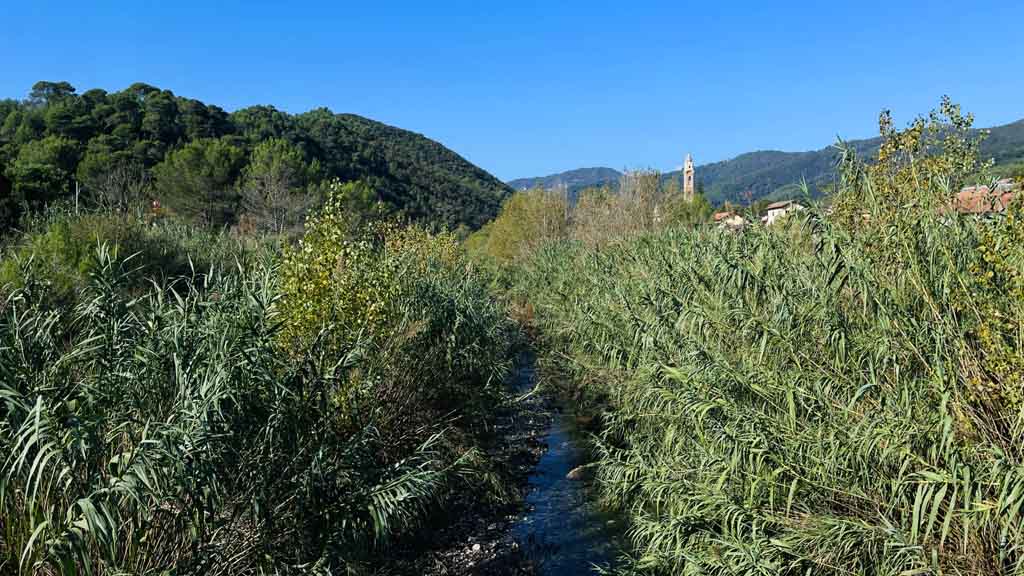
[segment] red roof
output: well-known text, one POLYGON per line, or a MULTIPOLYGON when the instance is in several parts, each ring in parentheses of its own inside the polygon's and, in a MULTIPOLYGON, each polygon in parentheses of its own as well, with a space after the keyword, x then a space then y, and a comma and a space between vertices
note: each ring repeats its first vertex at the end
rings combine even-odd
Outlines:
POLYGON ((717 222, 730 217, 736 214, 732 211, 721 211, 713 214, 713 221, 717 222))
POLYGON ((997 181, 993 192, 988 186, 974 186, 962 188, 952 203, 952 207, 959 212, 970 214, 978 214, 1004 211, 1017 196, 1016 185, 1009 179, 997 181))

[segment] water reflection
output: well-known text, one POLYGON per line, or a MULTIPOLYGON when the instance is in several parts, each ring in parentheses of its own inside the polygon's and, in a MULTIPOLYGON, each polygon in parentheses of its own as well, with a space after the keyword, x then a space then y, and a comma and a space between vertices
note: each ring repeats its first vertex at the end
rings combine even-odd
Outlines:
MULTIPOLYGON (((592 574, 592 565, 607 566, 613 558, 612 543, 615 535, 609 520, 591 500, 586 482, 566 479, 567 474, 582 463, 581 454, 573 438, 574 430, 571 417, 566 414, 556 414, 545 438, 549 447, 530 476, 531 489, 526 499, 527 513, 513 526, 512 535, 542 575, 574 576, 592 574)), ((532 359, 524 363, 518 375, 520 390, 529 390, 536 383, 532 359)))

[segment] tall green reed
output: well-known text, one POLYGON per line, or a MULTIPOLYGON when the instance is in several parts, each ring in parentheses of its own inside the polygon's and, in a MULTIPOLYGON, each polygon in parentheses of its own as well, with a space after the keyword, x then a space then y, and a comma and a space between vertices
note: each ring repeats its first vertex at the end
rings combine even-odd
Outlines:
POLYGON ((1024 502, 1020 360, 1024 339, 1021 288, 1024 254, 1018 210, 989 219, 957 214, 947 206, 963 177, 975 170, 976 147, 965 137, 970 121, 945 102, 939 122, 918 122, 905 131, 889 131, 883 115, 883 155, 871 166, 844 155, 839 194, 829 212, 815 207, 781 227, 754 227, 740 234, 709 228, 663 230, 594 250, 573 242, 552 242, 523 265, 519 296, 531 300, 542 334, 577 381, 610 398, 598 444, 598 481, 605 498, 628 513, 633 554, 624 569, 657 574, 912 574, 935 573, 1015 574, 1024 572, 1021 506, 1024 502))

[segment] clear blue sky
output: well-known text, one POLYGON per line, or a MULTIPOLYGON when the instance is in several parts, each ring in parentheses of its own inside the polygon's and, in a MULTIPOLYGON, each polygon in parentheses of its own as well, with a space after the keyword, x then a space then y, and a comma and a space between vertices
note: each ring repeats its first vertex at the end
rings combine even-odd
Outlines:
POLYGON ((689 150, 700 165, 757 149, 805 150, 827 146, 838 135, 851 139, 873 135, 879 109, 891 108, 900 124, 936 106, 946 93, 975 113, 981 127, 1024 118, 1024 2, 823 2, 798 5, 776 2, 525 2, 346 2, 311 0, 300 3, 189 1, 84 2, 4 1, 0 9, 0 97, 23 98, 36 80, 68 80, 81 91, 95 87, 117 90, 139 80, 231 110, 265 102, 293 113, 324 105, 337 112, 352 112, 428 135, 503 179, 544 174, 585 166, 676 168, 689 150))

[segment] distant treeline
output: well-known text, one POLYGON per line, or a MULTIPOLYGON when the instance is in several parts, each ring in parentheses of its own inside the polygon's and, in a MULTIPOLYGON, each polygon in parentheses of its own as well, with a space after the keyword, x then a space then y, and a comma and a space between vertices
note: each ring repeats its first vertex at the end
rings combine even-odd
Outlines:
POLYGON ((408 219, 439 226, 476 228, 495 216, 509 188, 484 171, 429 138, 351 114, 335 114, 324 107, 293 116, 269 106, 253 106, 233 112, 139 82, 117 93, 94 88, 79 94, 70 83, 41 81, 35 84, 26 100, 0 100, 0 176, 0 225, 7 229, 25 212, 74 195, 77 189, 85 200, 120 207, 155 199, 176 213, 218 226, 236 224, 247 211, 280 225, 269 213, 300 211, 322 182, 336 179, 365 181, 382 207, 408 219))

